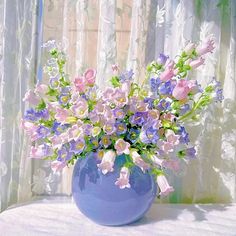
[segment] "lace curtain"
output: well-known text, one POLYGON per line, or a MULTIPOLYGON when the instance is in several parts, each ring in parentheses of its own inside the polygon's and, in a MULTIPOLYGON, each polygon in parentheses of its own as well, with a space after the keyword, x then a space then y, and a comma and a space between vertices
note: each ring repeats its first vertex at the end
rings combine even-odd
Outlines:
MULTIPOLYGON (((192 139, 198 145, 198 158, 192 162, 187 168, 183 165, 184 173, 170 176, 170 182, 175 186, 176 192, 161 202, 235 202, 236 198, 236 120, 235 83, 236 63, 235 59, 236 19, 235 20, 236 2, 232 0, 211 0, 207 1, 199 0, 108 0, 44 0, 43 15, 43 40, 55 39, 63 44, 69 58, 67 69, 72 78, 88 67, 98 68, 98 84, 101 88, 108 85, 108 79, 112 64, 117 63, 121 69, 134 69, 137 82, 141 82, 146 64, 158 57, 159 53, 163 52, 171 57, 175 56, 188 40, 196 42, 205 38, 210 34, 214 35, 216 43, 216 50, 207 60, 204 67, 193 74, 204 84, 214 76, 222 82, 225 99, 223 104, 208 109, 201 122, 187 125, 192 139)), ((19 175, 19 173, 12 175, 12 168, 17 165, 28 176, 31 183, 30 187, 33 194, 65 194, 70 195, 70 179, 73 168, 65 169, 63 173, 53 174, 47 162, 35 162, 32 166, 32 178, 30 173, 31 162, 26 157, 26 149, 22 149, 23 135, 16 125, 16 118, 20 108, 19 102, 24 90, 30 83, 25 81, 27 77, 21 70, 25 70, 25 62, 30 55, 29 43, 25 47, 26 52, 16 59, 24 62, 18 65, 21 69, 13 74, 12 70, 7 80, 1 80, 1 98, 0 115, 5 119, 0 121, 1 125, 0 137, 2 142, 0 148, 2 154, 0 159, 3 164, 8 181, 1 185, 1 191, 8 196, 16 196, 8 191, 8 185, 13 180, 11 176, 19 175), (19 88, 23 83, 25 87, 21 90, 17 90, 17 97, 3 97, 7 88, 19 88), (6 133, 2 127, 6 127, 6 121, 9 125, 6 133), (5 106, 12 107, 8 111, 2 109, 5 106), (10 82, 14 77, 18 78, 14 82, 10 82), (11 159, 10 163, 5 161, 11 159)), ((20 24, 14 26, 17 32, 25 20, 21 18, 20 24)), ((34 13, 26 11, 27 18, 34 13)), ((34 3, 27 3, 25 7, 29 7, 34 3)), ((0 63, 2 67, 4 59, 4 54, 0 63)), ((13 188, 17 189, 19 185, 15 183, 13 188)), ((10 70, 10 59, 8 59, 9 67, 4 66, 10 70)), ((26 25, 32 24, 29 18, 26 25)), ((13 51, 18 52, 19 48, 15 47, 13 51)), ((31 42, 32 38, 28 36, 28 42, 31 42)), ((20 186, 27 188, 28 184, 20 186)), ((30 66, 30 71, 35 67, 30 66)), ((22 6, 19 2, 17 5, 22 6)))

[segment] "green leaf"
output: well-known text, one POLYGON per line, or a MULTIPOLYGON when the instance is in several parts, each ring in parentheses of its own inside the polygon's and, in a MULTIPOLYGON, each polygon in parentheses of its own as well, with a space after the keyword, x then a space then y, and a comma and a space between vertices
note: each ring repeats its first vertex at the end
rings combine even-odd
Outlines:
POLYGON ((48 93, 47 91, 46 95, 57 97, 55 96, 58 96, 58 91, 49 87, 48 88, 48 93))
POLYGON ((41 101, 36 107, 36 110, 40 110, 38 111, 45 109, 46 108, 46 104, 42 98, 41 101))
POLYGON ((111 83, 113 86, 114 87, 119 87, 120 86, 120 82, 118 77, 117 76, 113 76, 111 79, 111 83))

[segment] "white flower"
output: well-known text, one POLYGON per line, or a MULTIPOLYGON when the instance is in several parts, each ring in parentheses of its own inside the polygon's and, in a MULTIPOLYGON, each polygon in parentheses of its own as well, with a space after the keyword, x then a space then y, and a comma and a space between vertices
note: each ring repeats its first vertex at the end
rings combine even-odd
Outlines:
POLYGON ((113 172, 114 170, 113 168, 116 155, 114 151, 110 150, 108 150, 104 155, 100 164, 97 164, 98 168, 102 171, 103 174, 107 174, 109 172, 113 172))
POLYGON ((130 188, 129 178, 130 174, 129 169, 126 167, 122 167, 120 172, 120 176, 115 183, 115 185, 119 186, 121 188, 119 189, 130 188))

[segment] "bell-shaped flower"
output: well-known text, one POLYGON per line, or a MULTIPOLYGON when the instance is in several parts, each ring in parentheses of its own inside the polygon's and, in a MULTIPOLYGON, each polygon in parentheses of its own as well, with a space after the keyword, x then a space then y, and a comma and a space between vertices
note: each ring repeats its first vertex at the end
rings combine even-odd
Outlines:
POLYGON ((87 83, 89 86, 93 86, 95 82, 96 72, 96 70, 92 69, 87 69, 84 74, 84 78, 85 78, 87 83))
POLYGON ((160 76, 160 80, 165 82, 171 79, 175 74, 174 66, 174 62, 170 61, 167 65, 165 69, 161 74, 160 76))
POLYGON ((187 55, 190 55, 193 51, 195 48, 196 47, 194 43, 190 42, 189 41, 183 50, 187 55))
POLYGON ((179 143, 179 141, 180 135, 176 135, 173 130, 168 129, 167 131, 166 129, 165 135, 167 139, 167 143, 168 142, 174 145, 178 145, 179 143))
POLYGON ((27 91, 23 99, 24 102, 28 102, 33 105, 35 105, 39 104, 40 100, 40 97, 37 95, 31 90, 27 91))
POLYGON ((130 144, 122 139, 118 139, 116 142, 114 147, 115 147, 117 154, 118 155, 120 155, 124 153, 125 154, 129 154, 130 152, 129 147, 130 149, 130 144))
POLYGON ((114 127, 114 123, 108 123, 110 122, 106 123, 103 127, 104 132, 109 135, 113 134, 116 130, 115 125, 114 127))
POLYGON ((136 152, 138 151, 132 150, 130 153, 132 159, 135 164, 140 167, 143 172, 146 172, 144 171, 150 168, 150 165, 143 160, 141 156, 136 152))
POLYGON ((190 62, 189 65, 190 65, 192 69, 196 69, 197 68, 203 64, 205 60, 205 59, 201 57, 197 59, 190 62))
POLYGON ((191 90, 189 87, 189 84, 187 80, 182 79, 178 81, 174 89, 173 90, 172 94, 174 98, 176 98, 178 100, 182 100, 186 99, 188 95, 191 90))
POLYGON ((165 196, 166 196, 170 193, 174 191, 174 188, 171 186, 169 184, 165 176, 163 175, 158 175, 157 178, 157 183, 160 189, 160 195, 165 196))
POLYGON ((117 107, 122 107, 128 103, 128 97, 126 93, 124 92, 119 88, 117 88, 114 93, 113 96, 114 102, 117 107))
POLYGON ((60 171, 66 166, 66 162, 64 161, 60 161, 56 160, 52 162, 51 163, 51 168, 54 173, 60 171))
POLYGON ((113 168, 116 155, 114 151, 112 150, 108 150, 104 155, 100 164, 97 164, 98 168, 102 171, 103 174, 107 174, 109 172, 113 172, 114 170, 113 168))
POLYGON ((52 147, 46 144, 41 144, 43 145, 35 146, 37 147, 33 146, 32 145, 30 152, 30 158, 41 159, 47 156, 49 156, 53 154, 52 147))
POLYGON ((81 119, 83 119, 87 117, 88 115, 88 104, 86 100, 82 98, 80 98, 80 100, 76 103, 78 104, 73 105, 71 108, 72 112, 73 110, 74 115, 81 119))
POLYGON ((75 77, 74 84, 75 86, 77 91, 81 93, 84 93, 86 89, 86 81, 85 77, 81 76, 76 78, 75 77))
POLYGON ((68 110, 60 108, 56 108, 56 112, 55 117, 56 120, 63 124, 66 123, 67 119, 70 115, 70 112, 68 110))
POLYGON ((209 52, 212 52, 215 47, 214 46, 214 40, 210 38, 207 41, 202 44, 201 44, 196 48, 196 52, 198 56, 201 56, 209 52))
POLYGON ((130 172, 128 168, 126 167, 122 167, 121 169, 119 178, 117 178, 117 182, 116 180, 115 185, 119 186, 120 189, 129 188, 131 187, 129 181, 130 172))

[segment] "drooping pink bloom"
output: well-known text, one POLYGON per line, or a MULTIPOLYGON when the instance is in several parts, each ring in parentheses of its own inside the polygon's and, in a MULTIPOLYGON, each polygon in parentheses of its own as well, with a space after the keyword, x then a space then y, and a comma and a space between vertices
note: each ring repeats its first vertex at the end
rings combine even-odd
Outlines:
POLYGON ((34 92, 37 94, 38 94, 42 97, 44 97, 46 94, 48 90, 48 86, 44 84, 40 84, 38 83, 35 88, 34 92))
POLYGON ((200 66, 204 63, 205 59, 201 57, 197 59, 190 62, 189 65, 194 69, 198 68, 200 66))
POLYGON ((174 145, 172 143, 168 142, 163 142, 161 146, 161 150, 165 152, 166 153, 173 152, 174 148, 174 145))
POLYGON ((66 166, 66 162, 62 161, 59 161, 55 160, 56 161, 51 162, 51 168, 54 173, 60 171, 66 166))
POLYGON ((208 39, 207 41, 202 44, 201 44, 196 48, 196 52, 198 56, 201 56, 209 52, 212 52, 215 47, 214 46, 214 40, 212 39, 208 39))
POLYGON ((145 171, 146 170, 150 168, 150 165, 144 161, 140 155, 135 151, 131 151, 131 158, 132 158, 134 163, 141 168, 141 169, 144 173, 145 171))
POLYGON ((84 74, 84 76, 88 85, 91 86, 93 86, 95 82, 96 72, 96 70, 92 69, 87 69, 84 74))
POLYGON ((129 188, 131 187, 129 181, 130 172, 128 168, 126 167, 122 167, 121 169, 119 178, 117 178, 117 182, 116 180, 115 185, 119 186, 120 189, 129 188))
POLYGON ((40 97, 33 92, 32 90, 28 90, 25 95, 23 99, 24 102, 28 102, 33 105, 35 105, 39 104, 40 100, 40 97))
POLYGON ((185 47, 183 51, 188 55, 190 55, 193 51, 195 47, 195 44, 191 42, 188 42, 188 43, 185 47))
POLYGON ((160 80, 165 82, 169 80, 175 75, 174 68, 174 63, 173 61, 169 61, 166 66, 165 70, 162 72, 160 76, 160 80))
POLYGON ((113 172, 114 170, 113 168, 116 155, 114 151, 110 150, 108 150, 104 155, 100 164, 97 164, 97 167, 101 170, 103 174, 107 174, 109 172, 113 172))
POLYGON ((27 135, 31 136, 35 133, 38 128, 38 126, 31 122, 23 120, 22 118, 21 120, 21 125, 20 123, 21 128, 23 128, 26 132, 27 135))
POLYGON ((165 176, 163 175, 158 175, 157 178, 157 183, 160 189, 160 195, 166 196, 170 193, 174 191, 174 188, 171 186, 169 184, 165 176))
POLYGON ((85 77, 77 77, 76 79, 75 77, 74 84, 78 92, 83 93, 85 92, 86 88, 86 81, 85 77))
POLYGON ((188 81, 183 79, 180 80, 179 79, 174 89, 173 90, 172 94, 174 98, 176 98, 178 100, 182 100, 186 98, 187 98, 188 94, 190 91, 191 90, 188 85, 189 85, 188 81))
POLYGON ((56 112, 55 117, 56 120, 63 124, 64 123, 65 123, 70 114, 68 110, 60 108, 56 108, 56 112))
POLYGON ((168 142, 174 145, 178 145, 179 144, 179 140, 180 136, 175 134, 173 130, 168 129, 165 133, 166 139, 167 137, 167 142, 168 142))
POLYGON ((124 154, 128 154, 130 153, 129 148, 130 148, 130 144, 122 139, 118 139, 116 142, 114 147, 115 147, 117 154, 118 155, 120 155, 124 153, 124 154))
POLYGON ((165 163, 165 159, 158 158, 156 155, 152 155, 151 158, 153 162, 161 167, 163 167, 164 163, 165 163))
POLYGON ((199 85, 198 85, 196 80, 189 80, 188 82, 188 86, 190 89, 192 94, 195 94, 199 92, 199 85))
POLYGON ((47 156, 53 155, 52 154, 53 152, 51 146, 50 146, 46 144, 41 144, 43 145, 35 146, 37 147, 33 146, 32 145, 30 152, 30 158, 39 159, 41 159, 47 156))

